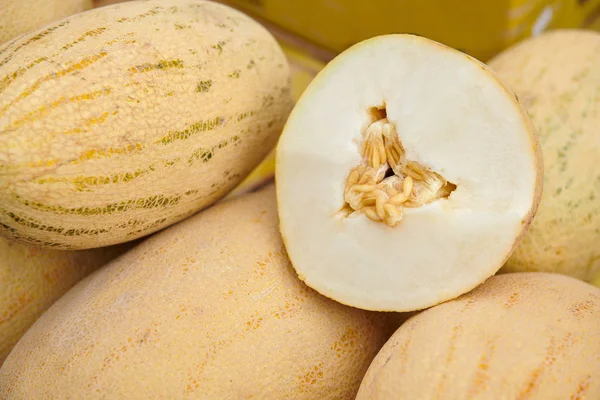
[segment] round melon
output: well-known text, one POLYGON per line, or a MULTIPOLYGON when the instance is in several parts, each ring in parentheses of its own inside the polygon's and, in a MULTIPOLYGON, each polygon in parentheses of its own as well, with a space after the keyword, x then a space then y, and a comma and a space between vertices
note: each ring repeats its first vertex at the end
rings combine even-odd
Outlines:
POLYGON ((2 0, 2 8, 0 14, 0 44, 4 43, 18 36, 39 28, 49 23, 62 18, 85 11, 92 7, 92 0, 2 0))
POLYGON ((405 399, 417 400, 434 399, 454 400, 473 399, 579 400, 600 398, 600 289, 568 276, 548 273, 515 273, 495 276, 473 291, 459 298, 429 309, 411 318, 399 328, 377 355, 365 376, 356 399, 361 400, 405 399))
POLYGON ((495 273, 503 265, 528 227, 538 204, 542 187, 542 160, 535 131, 520 102, 484 64, 458 51, 424 38, 411 35, 385 35, 356 44, 327 65, 310 84, 291 113, 277 147, 276 181, 281 229, 289 256, 300 278, 317 291, 344 304, 370 310, 409 311, 426 308, 458 296, 474 288, 495 273))
POLYGON ((65 249, 84 249, 120 243, 147 235, 172 224, 216 202, 239 184, 274 146, 292 104, 288 63, 279 45, 266 29, 240 12, 215 2, 198 0, 132 1, 94 9, 56 22, 0 47, 0 236, 45 247, 65 249))
POLYGON ((44 249, 0 238, 0 366, 12 348, 31 325, 59 298, 84 277, 123 252, 128 248, 130 244, 104 248, 80 251, 61 251, 44 249))
POLYGON ((545 166, 544 179, 544 190, 538 211, 530 229, 504 267, 502 272, 536 271, 561 273, 587 281, 600 271, 600 157, 600 91, 600 33, 576 30, 555 30, 525 41, 505 51, 488 63, 497 73, 520 97, 539 133, 545 166))
POLYGON ((374 356, 398 325, 391 325, 392 316, 347 307, 318 294, 298 280, 288 260, 279 232, 274 187, 270 185, 257 192, 215 206, 153 236, 77 285, 44 314, 15 347, 0 371, 0 399, 39 399, 60 397, 82 399, 261 399, 354 399, 361 380, 374 356))

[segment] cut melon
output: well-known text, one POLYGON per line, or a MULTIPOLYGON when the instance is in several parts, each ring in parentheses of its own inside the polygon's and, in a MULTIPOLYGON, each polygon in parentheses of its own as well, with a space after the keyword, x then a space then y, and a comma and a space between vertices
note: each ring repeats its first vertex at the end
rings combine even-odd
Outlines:
POLYGON ((289 118, 277 148, 276 180, 281 229, 289 255, 299 277, 315 290, 344 304, 370 310, 393 311, 410 311, 429 307, 467 292, 494 274, 510 255, 529 225, 538 205, 542 187, 542 160, 535 130, 515 95, 506 88, 484 64, 458 51, 427 39, 411 35, 384 35, 355 45, 332 61, 307 88, 289 118))

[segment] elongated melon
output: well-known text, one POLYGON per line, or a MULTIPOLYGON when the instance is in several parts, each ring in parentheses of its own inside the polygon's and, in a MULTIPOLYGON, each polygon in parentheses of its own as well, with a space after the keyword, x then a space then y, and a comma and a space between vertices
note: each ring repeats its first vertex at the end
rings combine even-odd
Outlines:
POLYGON ((240 12, 214 2, 190 0, 152 0, 128 2, 91 10, 62 20, 0 47, 0 235, 45 247, 80 249, 105 246, 138 238, 170 225, 214 203, 240 183, 274 146, 292 104, 288 63, 276 40, 260 25, 240 12))
POLYGON ((91 399, 295 399, 353 399, 368 365, 394 329, 390 315, 347 307, 318 294, 298 280, 287 257, 279 231, 274 187, 270 185, 260 191, 217 205, 152 237, 76 286, 60 300, 34 325, 17 345, 0 370, 0 396, 3 400, 56 398, 91 399))
POLYGON ((544 159, 544 190, 538 211, 530 229, 503 268, 503 272, 539 271, 561 273, 588 281, 600 270, 600 153, 600 33, 580 30, 555 30, 525 41, 507 50, 488 63, 510 87, 519 95, 539 133, 544 159))
POLYGON ((92 6, 92 0, 2 0, 0 12, 0 44, 4 43, 20 35, 41 27, 53 21, 90 9, 92 6))
POLYGON ((0 366, 14 345, 39 316, 81 279, 105 263, 114 258, 129 248, 130 244, 121 245, 98 249, 79 251, 64 251, 44 249, 0 238, 0 366))
POLYGON ((409 399, 414 400, 500 400, 579 400, 600 398, 600 290, 588 284, 567 276, 547 273, 513 273, 494 276, 470 293, 415 315, 399 328, 377 355, 365 376, 356 399, 367 400, 409 399))

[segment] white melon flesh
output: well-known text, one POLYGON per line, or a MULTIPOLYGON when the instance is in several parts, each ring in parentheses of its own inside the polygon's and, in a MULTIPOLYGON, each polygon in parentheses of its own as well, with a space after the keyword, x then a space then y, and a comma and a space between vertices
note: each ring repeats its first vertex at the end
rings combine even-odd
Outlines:
MULTIPOLYGON (((289 118, 277 148, 276 180, 281 231, 291 260, 300 278, 317 291, 344 304, 370 310, 408 311, 426 308, 468 292, 496 272, 510 255, 529 225, 539 202, 542 185, 542 160, 535 130, 515 95, 506 88, 484 64, 458 51, 424 38, 411 35, 385 35, 359 43, 337 57, 320 73, 303 94, 289 118), (425 192, 423 184, 415 179, 408 203, 393 207, 403 216, 388 224, 389 213, 381 223, 369 218, 366 209, 344 211, 347 181, 359 165, 376 166, 363 145, 372 123, 381 118, 393 127, 404 150, 402 165, 410 161, 429 171, 435 172, 451 185, 451 190, 438 199, 419 206, 418 202, 425 192)), ((402 172, 389 171, 400 185, 396 187, 401 193, 404 186, 402 172)), ((393 191, 383 194, 382 204, 391 202, 393 191)), ((370 208, 372 215, 379 205, 370 208)))

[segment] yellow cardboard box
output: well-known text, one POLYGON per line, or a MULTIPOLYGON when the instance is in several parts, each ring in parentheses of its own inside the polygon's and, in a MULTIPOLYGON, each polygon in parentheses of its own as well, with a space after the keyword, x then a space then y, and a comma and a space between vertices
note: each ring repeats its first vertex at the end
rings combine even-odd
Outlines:
MULTIPOLYGON (((513 44, 527 37, 549 29, 581 27, 600 31, 600 0, 384 0, 217 0, 241 10, 256 18, 275 34, 287 55, 292 69, 293 89, 296 100, 321 68, 339 52, 356 42, 374 35, 392 32, 412 32, 428 37, 464 51, 484 61, 513 44)), ((275 167, 274 150, 267 157, 228 198, 250 191, 272 180, 275 167)))
POLYGON ((586 18, 600 6, 600 0, 222 0, 256 17, 264 19, 334 53, 339 53, 355 43, 377 35, 389 33, 412 33, 424 36, 463 51, 484 61, 518 41, 547 29, 580 27, 586 18))
MULTIPOLYGON (((600 6, 599 6, 592 12, 587 15, 583 25, 584 28, 600 32, 600 6)), ((599 281, 600 283, 600 278, 599 281)))

